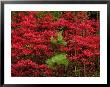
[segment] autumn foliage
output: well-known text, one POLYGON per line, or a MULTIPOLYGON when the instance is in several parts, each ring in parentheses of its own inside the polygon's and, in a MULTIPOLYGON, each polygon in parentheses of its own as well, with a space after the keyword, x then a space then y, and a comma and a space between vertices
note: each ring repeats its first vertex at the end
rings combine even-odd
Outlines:
POLYGON ((99 12, 93 11, 95 12, 81 11, 51 11, 12 11, 11 16, 11 75, 15 77, 43 77, 47 76, 52 77, 52 76, 59 77, 89 77, 100 76, 100 29, 99 12))

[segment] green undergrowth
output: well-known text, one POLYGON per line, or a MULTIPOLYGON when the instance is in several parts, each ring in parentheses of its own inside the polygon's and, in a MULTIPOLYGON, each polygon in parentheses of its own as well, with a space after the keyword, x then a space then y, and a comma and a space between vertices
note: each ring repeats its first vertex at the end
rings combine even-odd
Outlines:
POLYGON ((67 58, 66 57, 66 53, 59 53, 61 54, 56 54, 50 58, 46 60, 46 63, 48 67, 52 68, 57 67, 55 66, 62 64, 60 65, 68 66, 69 62, 67 58))
POLYGON ((63 40, 63 36, 62 35, 63 31, 59 31, 61 32, 57 32, 57 38, 56 40, 53 36, 49 39, 51 39, 51 43, 54 44, 61 44, 65 46, 67 45, 67 42, 63 40))

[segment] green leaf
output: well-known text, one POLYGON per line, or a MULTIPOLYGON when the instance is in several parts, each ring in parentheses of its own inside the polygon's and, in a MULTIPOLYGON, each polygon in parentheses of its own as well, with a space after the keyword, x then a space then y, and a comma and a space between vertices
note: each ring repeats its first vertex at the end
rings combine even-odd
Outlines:
POLYGON ((63 64, 62 65, 68 66, 69 62, 67 58, 66 57, 66 53, 59 53, 61 54, 56 54, 56 55, 46 60, 46 64, 51 68, 53 68, 57 65, 63 64))

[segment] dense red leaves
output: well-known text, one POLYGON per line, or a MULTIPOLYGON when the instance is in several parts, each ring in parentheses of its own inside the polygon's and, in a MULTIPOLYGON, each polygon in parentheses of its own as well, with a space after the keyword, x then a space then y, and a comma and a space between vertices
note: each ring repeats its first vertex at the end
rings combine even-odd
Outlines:
POLYGON ((37 63, 30 61, 32 60, 26 59, 28 60, 19 60, 16 64, 12 64, 11 68, 12 66, 12 76, 51 76, 52 75, 52 71, 45 65, 44 64, 40 65, 36 64, 37 63))
MULTIPOLYGON (((90 19, 86 12, 61 12, 59 18, 58 17, 56 21, 54 18, 54 17, 51 12, 44 13, 41 15, 40 14, 40 12, 33 12, 29 11, 31 12, 12 12, 12 20, 11 24, 12 30, 11 35, 12 41, 12 76, 52 76, 52 73, 55 77, 55 73, 53 74, 53 70, 48 68, 45 63, 45 60, 52 56, 53 55, 57 52, 65 52, 67 53, 67 57, 71 63, 72 62, 78 61, 81 64, 90 65, 94 66, 94 62, 97 66, 97 59, 99 59, 100 52, 99 51, 100 44, 99 29, 100 29, 99 20, 97 19, 90 19), (60 31, 61 28, 63 31, 63 38, 67 43, 67 45, 66 46, 60 45, 56 45, 54 48, 50 41, 50 38, 53 37, 57 37, 57 32, 60 31), (42 17, 39 17, 39 15, 41 16, 42 17)), ((62 74, 65 74, 65 72, 61 69, 62 74)), ((94 70, 97 71, 97 70, 98 69, 94 70)))

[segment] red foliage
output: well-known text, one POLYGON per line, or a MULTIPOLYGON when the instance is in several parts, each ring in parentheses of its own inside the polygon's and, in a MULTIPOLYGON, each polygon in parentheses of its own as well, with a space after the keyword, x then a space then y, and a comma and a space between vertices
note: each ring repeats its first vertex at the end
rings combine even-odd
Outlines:
POLYGON ((16 64, 12 64, 11 68, 12 66, 12 73, 11 71, 12 75, 13 76, 51 76, 52 75, 52 71, 45 65, 41 64, 43 65, 39 65, 34 62, 30 61, 32 60, 26 59, 28 60, 19 60, 16 64))
POLYGON ((100 49, 99 51, 100 45, 100 41, 99 28, 100 30, 99 24, 99 20, 97 19, 89 19, 89 17, 87 14, 87 12, 76 12, 76 14, 73 14, 73 12, 62 12, 60 16, 57 20, 54 20, 54 17, 51 12, 48 12, 42 16, 41 17, 41 18, 38 17, 40 12, 33 12, 29 11, 31 12, 12 12, 12 21, 11 25, 12 29, 11 35, 12 35, 12 60, 12 69, 11 67, 12 72, 12 76, 52 76, 53 72, 52 73, 52 69, 50 69, 44 64, 46 59, 47 59, 53 55, 55 54, 56 50, 60 52, 65 52, 67 53, 67 57, 70 61, 71 62, 77 61, 83 64, 88 65, 88 64, 91 65, 95 63, 97 63, 97 59, 99 58, 100 54, 100 49), (57 48, 53 48, 51 43, 50 40, 51 36, 56 37, 57 30, 58 32, 60 28, 64 28, 63 33, 63 37, 67 44, 66 46, 59 45, 57 48), (31 55, 34 55, 34 57, 27 59, 24 58, 31 55))

